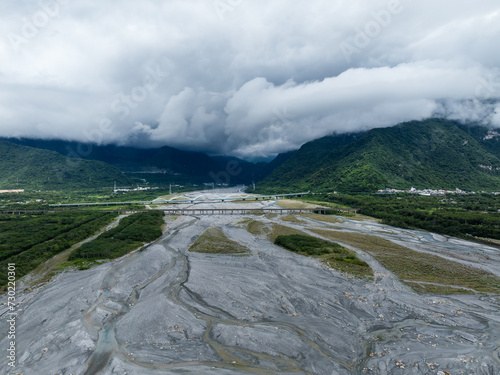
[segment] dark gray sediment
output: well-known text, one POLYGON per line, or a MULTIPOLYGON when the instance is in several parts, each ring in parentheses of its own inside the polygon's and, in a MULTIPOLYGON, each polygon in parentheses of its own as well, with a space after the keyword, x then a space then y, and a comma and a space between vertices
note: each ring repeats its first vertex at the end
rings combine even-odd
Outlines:
MULTIPOLYGON (((144 250, 87 271, 62 273, 48 284, 34 291, 22 293, 17 297, 22 303, 17 322, 17 366, 14 373, 29 375, 50 374, 138 374, 432 374, 460 374, 496 375, 500 373, 500 297, 491 295, 419 295, 403 284, 369 255, 358 250, 358 254, 374 268, 375 278, 371 281, 359 280, 329 269, 317 260, 293 254, 275 246, 266 239, 253 235, 237 225, 243 218, 235 216, 214 216, 210 217, 183 217, 170 223, 169 229, 159 241, 144 250), (210 226, 218 226, 228 237, 253 250, 250 256, 236 256, 190 253, 187 249, 203 231, 210 226)), ((500 269, 500 255, 497 249, 464 241, 383 226, 370 221, 360 222, 346 221, 335 225, 351 231, 378 235, 420 251, 430 252, 498 273, 500 269)), ((7 348, 7 324, 4 313, 0 322, 0 348, 7 348)), ((308 220, 306 224, 286 224, 307 229, 321 224, 308 220)), ((1 356, 0 363, 3 373, 9 374, 6 356, 1 356)))

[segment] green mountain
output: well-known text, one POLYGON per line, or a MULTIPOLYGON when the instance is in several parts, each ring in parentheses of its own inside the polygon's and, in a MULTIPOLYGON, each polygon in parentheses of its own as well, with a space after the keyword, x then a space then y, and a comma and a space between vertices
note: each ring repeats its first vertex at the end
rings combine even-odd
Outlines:
POLYGON ((41 189, 45 190, 56 189, 70 189, 102 187, 112 187, 115 181, 120 186, 128 186, 132 184, 131 180, 115 167, 103 162, 68 158, 54 151, 43 150, 0 140, 0 189, 41 189))
POLYGON ((26 146, 54 151, 71 158, 82 158, 88 160, 96 160, 111 164, 135 179, 144 179, 153 185, 159 185, 173 183, 209 183, 250 184, 263 178, 269 173, 268 163, 252 163, 234 157, 216 156, 210 156, 202 152, 185 151, 166 146, 160 148, 144 149, 133 147, 110 145, 101 145, 58 140, 18 139, 5 139, 10 142, 26 146))
POLYGON ((489 129, 478 127, 467 127, 452 121, 437 119, 423 121, 414 121, 387 128, 373 129, 365 133, 329 136, 305 144, 286 161, 257 185, 259 191, 295 191, 310 190, 317 191, 370 192, 378 189, 393 188, 406 189, 412 187, 419 188, 483 190, 491 190, 500 191, 500 142, 489 129))
POLYGON ((461 129, 469 134, 473 137, 484 147, 491 153, 500 158, 500 129, 490 129, 483 126, 469 126, 459 125, 461 129))

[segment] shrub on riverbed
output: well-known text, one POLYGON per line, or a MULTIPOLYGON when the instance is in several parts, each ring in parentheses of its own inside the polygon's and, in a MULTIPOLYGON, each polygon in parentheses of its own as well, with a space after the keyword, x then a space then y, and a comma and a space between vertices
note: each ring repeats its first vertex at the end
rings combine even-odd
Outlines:
POLYGON ((200 235, 190 248, 189 251, 201 253, 220 254, 249 254, 251 253, 249 249, 237 242, 230 239, 218 228, 213 227, 208 229, 200 235))
POLYGON ((289 235, 280 235, 275 239, 274 243, 279 246, 299 254, 321 258, 324 262, 333 268, 359 276, 372 276, 373 272, 367 263, 357 258, 356 253, 336 243, 319 239, 311 236, 298 234, 291 234, 289 235))
POLYGON ((486 271, 436 255, 420 252, 401 246, 386 239, 365 234, 313 229, 312 231, 330 239, 342 242, 365 251, 374 256, 384 267, 393 272, 419 292, 442 293, 470 293, 470 288, 479 292, 500 293, 500 278, 486 271))

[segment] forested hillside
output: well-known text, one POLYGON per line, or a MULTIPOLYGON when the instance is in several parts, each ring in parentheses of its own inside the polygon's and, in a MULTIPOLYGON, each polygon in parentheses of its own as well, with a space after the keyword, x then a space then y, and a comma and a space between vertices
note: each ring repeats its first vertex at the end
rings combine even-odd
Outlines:
POLYGON ((131 180, 115 167, 103 162, 68 158, 54 151, 43 150, 20 145, 5 141, 0 141, 0 189, 72 189, 102 187, 113 187, 115 180, 118 185, 122 186, 132 184, 131 180))
POLYGON ((319 191, 368 192, 386 188, 432 188, 480 190, 500 190, 500 150, 497 143, 488 143, 483 139, 488 130, 483 128, 469 129, 452 121, 433 119, 424 121, 414 121, 387 128, 374 129, 362 134, 328 136, 306 144, 258 185, 259 192, 308 190, 319 191))

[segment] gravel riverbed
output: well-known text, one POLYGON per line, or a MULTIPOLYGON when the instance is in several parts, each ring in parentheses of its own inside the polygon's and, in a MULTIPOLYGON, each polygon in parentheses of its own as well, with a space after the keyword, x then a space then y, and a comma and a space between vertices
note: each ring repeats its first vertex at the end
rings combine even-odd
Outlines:
MULTIPOLYGON (((49 283, 32 291, 18 291, 19 310, 16 320, 16 369, 8 366, 7 351, 9 344, 5 297, 1 298, 0 345, 4 354, 0 358, 1 373, 32 375, 65 374, 93 375, 220 374, 457 374, 500 375, 500 297, 493 295, 422 295, 413 291, 367 253, 354 249, 375 271, 374 280, 360 280, 328 268, 318 260, 294 254, 272 244, 267 238, 249 233, 241 223, 245 216, 167 217, 168 228, 160 239, 145 249, 85 271, 72 271, 59 274, 49 283), (226 235, 252 251, 244 256, 191 253, 187 251, 198 236, 211 226, 219 227, 226 235)), ((305 230, 332 226, 346 231, 376 235, 417 251, 432 253, 500 275, 500 252, 495 248, 452 238, 390 227, 368 220, 363 221, 347 220, 332 224, 301 218, 305 223, 282 222, 279 216, 274 218, 259 217, 265 224, 274 222, 305 230)), ((206 203, 203 207, 263 207, 273 203, 227 203, 206 203)))

